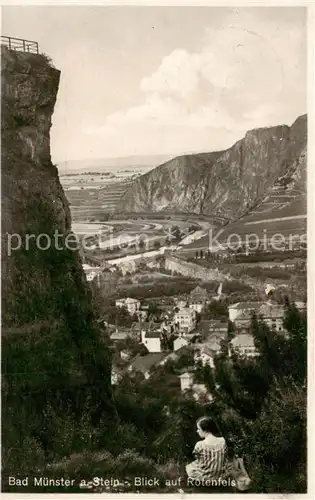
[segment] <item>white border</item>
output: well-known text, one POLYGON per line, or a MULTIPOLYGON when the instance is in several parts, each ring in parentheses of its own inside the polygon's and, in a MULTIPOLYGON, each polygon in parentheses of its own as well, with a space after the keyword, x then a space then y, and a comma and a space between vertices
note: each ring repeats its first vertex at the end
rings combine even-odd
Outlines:
MULTIPOLYGON (((315 499, 315 435, 312 423, 315 416, 315 400, 311 397, 314 393, 314 382, 315 344, 313 338, 314 333, 315 297, 314 284, 315 272, 315 254, 313 250, 315 242, 315 205, 314 201, 315 185, 315 96, 314 92, 315 84, 315 0, 299 1, 300 0, 265 1, 261 0, 223 1, 200 0, 196 2, 189 0, 127 0, 105 1, 74 0, 70 1, 54 0, 40 2, 35 0, 0 0, 0 6, 63 6, 78 6, 82 5, 91 6, 104 6, 108 5, 119 6, 129 5, 142 6, 178 6, 249 7, 263 6, 270 7, 304 6, 308 8, 308 150, 308 173, 307 178, 308 200, 308 494, 245 494, 248 500, 259 498, 276 499, 292 498, 297 499, 315 499)), ((20 500, 31 498, 49 497, 53 499, 68 498, 75 500, 85 498, 108 498, 127 497, 132 500, 144 499, 159 498, 162 494, 139 494, 127 493, 91 494, 87 493, 77 494, 16 494, 2 493, 1 497, 5 499, 20 500)), ((206 494, 166 494, 168 499, 182 500, 187 497, 192 500, 199 499, 206 494)), ((212 499, 223 498, 227 500, 243 497, 243 494, 210 494, 212 499)))

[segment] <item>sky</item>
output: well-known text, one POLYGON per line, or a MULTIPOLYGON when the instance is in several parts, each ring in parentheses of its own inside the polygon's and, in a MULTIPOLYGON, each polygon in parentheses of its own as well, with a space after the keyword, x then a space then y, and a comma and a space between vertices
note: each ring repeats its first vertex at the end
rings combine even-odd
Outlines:
POLYGON ((306 9, 302 7, 251 7, 233 8, 223 7, 63 6, 4 6, 2 10, 2 34, 38 41, 40 50, 51 57, 55 66, 62 72, 51 132, 51 152, 53 162, 139 155, 168 155, 221 150, 227 148, 243 136, 248 129, 291 123, 307 110, 306 93, 306 67, 307 55, 306 24, 306 9))

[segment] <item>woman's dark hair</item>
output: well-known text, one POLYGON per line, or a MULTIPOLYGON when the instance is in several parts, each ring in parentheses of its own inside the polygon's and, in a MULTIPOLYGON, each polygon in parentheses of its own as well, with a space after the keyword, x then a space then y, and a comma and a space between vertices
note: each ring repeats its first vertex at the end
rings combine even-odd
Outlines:
POLYGON ((220 437, 221 435, 220 429, 218 425, 214 419, 206 416, 198 419, 197 422, 198 425, 202 431, 211 433, 212 434, 217 437, 220 437))

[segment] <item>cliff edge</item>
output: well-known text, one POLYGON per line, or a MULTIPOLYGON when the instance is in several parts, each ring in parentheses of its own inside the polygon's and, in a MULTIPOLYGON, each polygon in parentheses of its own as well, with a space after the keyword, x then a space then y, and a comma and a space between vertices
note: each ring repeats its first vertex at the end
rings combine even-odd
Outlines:
MULTIPOLYGON (((101 339, 93 315, 90 295, 79 254, 74 245, 65 246, 65 239, 70 236, 71 222, 69 207, 59 180, 57 169, 51 162, 50 149, 50 127, 59 85, 60 72, 53 67, 46 56, 12 51, 2 47, 1 69, 2 75, 2 297, 3 425, 3 459, 5 468, 18 468, 25 458, 26 449, 40 450, 39 455, 50 453, 55 433, 65 415, 73 415, 73 433, 79 431, 78 419, 84 410, 89 418, 98 420, 112 414, 109 349, 101 339)), ((75 447, 70 439, 70 451, 77 451, 75 447)))
POLYGON ((306 115, 302 115, 291 127, 286 125, 249 130, 244 137, 225 151, 195 154, 177 157, 159 166, 137 179, 122 197, 117 208, 117 212, 150 212, 169 211, 204 214, 219 220, 230 222, 246 214, 267 196, 279 179, 292 174, 299 168, 298 177, 305 177, 305 162, 300 161, 300 156, 306 156, 307 126, 306 115))

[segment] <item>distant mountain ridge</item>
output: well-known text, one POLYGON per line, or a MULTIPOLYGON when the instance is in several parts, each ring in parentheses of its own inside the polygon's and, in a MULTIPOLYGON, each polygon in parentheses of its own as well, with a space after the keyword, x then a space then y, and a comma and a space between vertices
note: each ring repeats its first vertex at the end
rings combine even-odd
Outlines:
POLYGON ((231 221, 243 216, 263 201, 281 179, 291 188, 306 191, 307 115, 301 115, 291 126, 283 125, 265 128, 258 128, 247 132, 246 136, 224 151, 186 155, 174 158, 162 164, 138 178, 122 197, 117 207, 117 211, 126 212, 149 212, 172 211, 203 214, 231 221))

